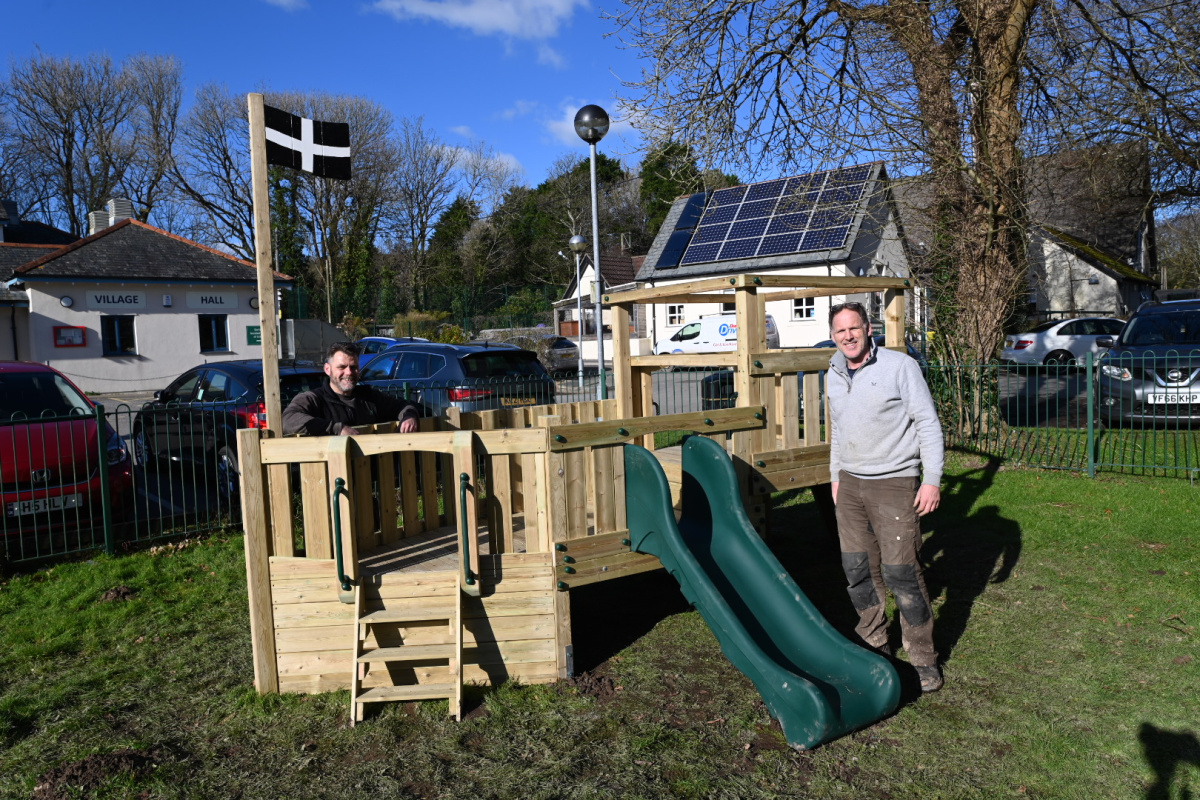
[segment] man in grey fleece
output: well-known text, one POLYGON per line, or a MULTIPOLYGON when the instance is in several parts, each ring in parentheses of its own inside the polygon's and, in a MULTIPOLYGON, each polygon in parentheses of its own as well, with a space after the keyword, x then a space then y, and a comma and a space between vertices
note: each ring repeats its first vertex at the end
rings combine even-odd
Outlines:
POLYGON ((921 680, 922 692, 938 691, 944 683, 933 642, 933 614, 919 559, 921 543, 920 517, 939 507, 943 459, 942 431, 932 399, 917 362, 906 354, 875 347, 866 311, 860 303, 833 305, 830 316, 831 336, 838 350, 831 360, 825 383, 830 407, 831 480, 844 570, 848 580, 848 592, 860 619, 856 631, 868 646, 890 657, 885 606, 886 587, 893 591, 900 616, 903 645, 921 680))

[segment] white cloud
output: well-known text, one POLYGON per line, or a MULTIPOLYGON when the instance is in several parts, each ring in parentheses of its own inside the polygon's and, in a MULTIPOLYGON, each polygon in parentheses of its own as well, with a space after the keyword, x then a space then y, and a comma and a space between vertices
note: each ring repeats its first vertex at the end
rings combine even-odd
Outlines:
POLYGON ((498 117, 505 120, 510 120, 527 115, 536 109, 539 105, 536 101, 518 100, 513 106, 499 113, 498 117))
MULTIPOLYGON (((577 7, 586 9, 590 4, 589 0, 376 0, 373 9, 389 14, 398 20, 421 19, 467 29, 479 35, 501 34, 515 38, 536 40, 554 37, 561 27, 574 13, 577 7)), ((294 0, 269 0, 273 2, 290 2, 294 0)))
POLYGON ((264 0, 269 4, 283 9, 287 11, 297 11, 308 7, 308 0, 264 0))
POLYGON ((470 127, 465 125, 455 126, 450 128, 451 132, 465 139, 474 139, 474 133, 470 127))
POLYGON ((559 52, 545 43, 539 43, 537 50, 537 60, 539 64, 546 66, 551 66, 560 69, 565 68, 565 60, 559 52))

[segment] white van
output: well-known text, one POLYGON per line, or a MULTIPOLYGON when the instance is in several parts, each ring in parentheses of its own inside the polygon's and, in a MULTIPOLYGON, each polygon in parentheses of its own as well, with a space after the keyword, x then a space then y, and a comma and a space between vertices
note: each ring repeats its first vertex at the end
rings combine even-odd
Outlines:
MULTIPOLYGON (((735 351, 737 346, 737 319, 735 313, 720 313, 703 316, 699 319, 685 324, 672 336, 657 343, 654 351, 655 355, 735 351)), ((768 348, 779 348, 779 336, 777 327, 772 315, 766 314, 766 338, 768 348)))

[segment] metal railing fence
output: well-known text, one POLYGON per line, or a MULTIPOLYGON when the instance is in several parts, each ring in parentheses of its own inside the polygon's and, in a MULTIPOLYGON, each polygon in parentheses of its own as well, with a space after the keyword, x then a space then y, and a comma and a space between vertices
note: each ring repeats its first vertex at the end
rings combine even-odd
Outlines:
MULTIPOLYGON (((98 407, 91 414, 0 420, 1 557, 11 565, 98 549, 114 552, 161 539, 216 531, 239 523, 236 430, 263 422, 260 403, 210 403, 98 407)), ((1022 466, 1079 471, 1094 476, 1098 471, 1195 478, 1200 474, 1200 350, 1160 353, 1117 361, 1088 358, 1080 365, 930 364, 925 372, 949 448, 1022 466)), ((420 402, 428 415, 440 415, 451 403, 464 411, 597 399, 599 375, 590 373, 451 384, 397 380, 381 389, 420 402)), ((732 372, 724 369, 664 370, 654 373, 653 401, 656 414, 686 413, 737 405, 732 372)), ((605 375, 609 398, 614 395, 613 375, 605 375)))

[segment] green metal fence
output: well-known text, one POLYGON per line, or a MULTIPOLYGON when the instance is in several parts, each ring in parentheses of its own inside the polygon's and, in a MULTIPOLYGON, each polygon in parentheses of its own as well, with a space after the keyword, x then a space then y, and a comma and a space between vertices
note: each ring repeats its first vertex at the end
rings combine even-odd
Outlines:
MULTIPOLYGON (((97 407, 90 413, 0 421, 1 555, 10 565, 102 549, 112 553, 165 538, 201 534, 240 523, 235 430, 262 422, 253 408, 212 404, 97 407)), ((1186 382, 1200 373, 1200 351, 1192 369, 1189 358, 1175 358, 1164 368, 1161 358, 1106 366, 1089 357, 1080 365, 929 364, 926 373, 949 448, 1019 466, 1068 470, 1094 475, 1100 471, 1191 478, 1200 476, 1200 416, 1200 399, 1186 382)), ((397 384, 389 389, 424 404, 426 413, 440 415, 446 403, 479 403, 481 408, 518 403, 575 402, 599 398, 599 375, 558 374, 530 389, 528 384, 471 385, 469 397, 450 385, 397 384)), ((736 405, 731 371, 721 369, 663 370, 654 373, 653 406, 655 414, 684 413, 736 405)), ((607 396, 614 396, 612 371, 605 373, 607 396)))

